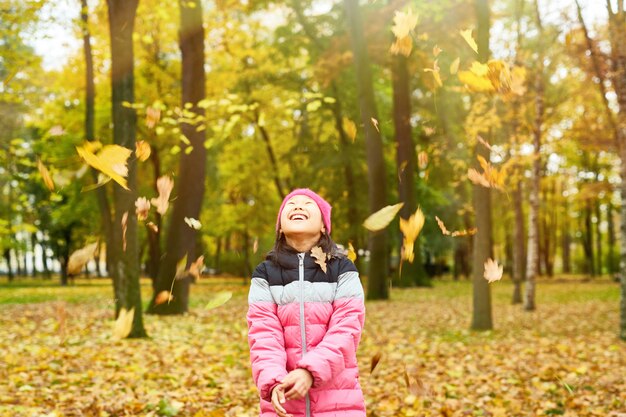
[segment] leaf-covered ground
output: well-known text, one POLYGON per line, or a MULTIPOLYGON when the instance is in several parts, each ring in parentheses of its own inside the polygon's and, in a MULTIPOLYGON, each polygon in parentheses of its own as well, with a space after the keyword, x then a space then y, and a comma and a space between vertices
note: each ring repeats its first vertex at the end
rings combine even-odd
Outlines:
MULTIPOLYGON (((437 282, 434 289, 393 289, 391 302, 367 302, 366 326, 359 351, 362 383, 370 416, 618 416, 626 411, 626 344, 617 339, 619 297, 618 284, 606 281, 590 282, 558 280, 539 282, 536 312, 529 313, 508 303, 512 287, 508 281, 492 284, 496 331, 479 333, 467 331, 471 312, 471 285, 466 282, 437 282), (381 357, 373 373, 369 372, 374 357, 381 357)), ((250 374, 245 321, 247 288, 239 281, 207 278, 192 288, 191 313, 183 317, 144 316, 150 339, 112 341, 112 291, 108 280, 80 280, 74 287, 60 288, 51 284, 39 288, 27 284, 0 287, 0 416, 257 416, 257 393, 250 374), (234 292, 233 298, 220 308, 204 309, 214 293, 226 290, 234 292)), ((150 288, 147 280, 143 282, 144 301, 150 288)))

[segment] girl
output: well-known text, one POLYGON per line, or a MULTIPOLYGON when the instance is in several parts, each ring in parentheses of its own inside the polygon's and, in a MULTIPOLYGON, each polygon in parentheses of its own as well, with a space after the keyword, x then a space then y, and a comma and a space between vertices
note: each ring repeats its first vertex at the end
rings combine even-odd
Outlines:
POLYGON ((365 404, 359 381, 356 353, 363 327, 365 314, 363 290, 358 273, 353 263, 340 252, 330 237, 331 227, 331 206, 319 195, 308 189, 295 189, 283 200, 277 216, 275 245, 265 261, 258 265, 252 276, 247 317, 249 332, 248 337, 253 377, 259 391, 261 416, 298 417, 366 417, 365 404))

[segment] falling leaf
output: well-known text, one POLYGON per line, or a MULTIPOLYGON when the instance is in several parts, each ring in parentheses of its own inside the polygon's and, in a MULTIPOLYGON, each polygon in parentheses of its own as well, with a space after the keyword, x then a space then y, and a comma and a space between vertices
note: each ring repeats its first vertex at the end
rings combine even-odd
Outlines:
POLYGON ((258 237, 255 237, 255 239, 253 243, 253 253, 256 254, 258 250, 258 247, 259 241, 258 237))
POLYGON ((476 136, 478 137, 476 137, 478 141, 479 142, 484 145, 487 149, 492 150, 492 146, 479 135, 476 136))
POLYGON ((125 338, 131 333, 134 316, 134 307, 127 311, 123 306, 119 312, 118 318, 115 322, 113 332, 113 339, 121 339, 125 338))
POLYGON ((398 40, 409 35, 412 30, 417 26, 418 16, 413 14, 412 8, 408 8, 407 12, 395 11, 395 14, 393 20, 394 23, 391 30, 398 40))
POLYGON ((128 212, 124 212, 121 219, 122 235, 123 250, 125 253, 127 244, 126 238, 127 226, 128 212))
POLYGON ((412 263, 414 259, 414 243, 422 229, 425 221, 424 215, 419 207, 418 207, 415 213, 410 216, 407 220, 400 218, 400 229, 403 235, 402 258, 412 263))
POLYGON ((349 259, 353 262, 355 262, 357 258, 357 254, 351 242, 349 242, 348 246, 347 255, 348 259, 349 259))
POLYGON ((433 64, 433 68, 428 68, 424 69, 424 72, 430 72, 432 73, 434 78, 437 85, 437 86, 441 87, 443 86, 440 74, 440 69, 438 65, 437 60, 435 60, 433 64))
POLYGON ((193 276, 195 280, 199 280, 201 277, 202 272, 204 268, 204 256, 202 255, 195 260, 197 261, 192 262, 189 268, 189 273, 193 276))
POLYGON ((356 136, 357 132, 357 128, 355 123, 350 119, 344 116, 342 122, 343 128, 346 133, 352 142, 354 143, 356 136))
POLYGON ((490 189, 491 185, 484 175, 480 173, 476 170, 472 168, 468 169, 468 179, 473 183, 490 189))
POLYGON ((185 217, 184 220, 187 225, 191 228, 196 230, 200 230, 202 226, 201 222, 196 219, 187 217, 185 217))
POLYGON ((37 163, 38 169, 46 186, 50 191, 54 191, 55 185, 54 187, 54 182, 50 174, 50 173, 43 163, 42 163, 40 159, 37 159, 37 163))
POLYGON ((320 246, 317 246, 311 249, 311 257, 315 258, 315 263, 319 265, 323 272, 325 273, 327 272, 327 268, 326 264, 327 256, 326 254, 320 246))
POLYGON ((158 305, 162 304, 166 302, 169 304, 171 300, 172 301, 174 297, 173 296, 169 291, 164 290, 160 292, 159 292, 157 296, 155 298, 154 305, 158 305))
POLYGON ((128 190, 126 179, 124 178, 127 174, 126 162, 132 151, 124 147, 117 145, 105 145, 100 152, 96 155, 91 152, 86 145, 76 147, 78 154, 88 164, 117 182, 119 185, 128 190))
POLYGON ((422 170, 426 168, 428 164, 428 154, 424 151, 420 151, 418 154, 418 168, 422 170))
POLYGON ((378 351, 377 351, 371 359, 370 375, 371 374, 372 374, 374 370, 380 361, 380 360, 382 356, 382 352, 380 350, 378 351))
POLYGON ((139 197, 135 202, 136 210, 136 214, 139 221, 141 221, 146 220, 151 206, 150 202, 144 197, 139 197))
POLYGON ((48 132, 48 136, 52 137, 59 136, 60 136, 66 133, 61 125, 54 125, 56 126, 51 127, 48 132))
POLYGON ((371 120, 371 121, 373 125, 379 133, 380 133, 378 120, 372 117, 371 120))
POLYGON ((151 154, 151 148, 149 144, 145 141, 137 141, 136 144, 136 148, 135 153, 138 159, 142 162, 146 161, 150 156, 151 154))
POLYGON ((468 30, 464 30, 460 31, 460 34, 467 43, 474 51, 476 53, 478 53, 478 47, 475 41, 472 37, 471 32, 473 31, 470 29, 466 29, 468 30))
POLYGON ((232 292, 228 291, 222 291, 218 293, 217 293, 215 297, 214 297, 205 305, 205 309, 210 310, 218 307, 224 304, 232 298, 232 292))
POLYGON ((98 245, 98 242, 95 242, 75 251, 70 255, 67 266, 67 271, 68 275, 75 275, 80 274, 84 267, 93 257, 98 245))
POLYGON ((412 50, 412 40, 411 36, 406 36, 400 39, 396 39, 390 48, 390 52, 394 55, 402 54, 407 57, 409 56, 412 50))
POLYGON ((148 222, 146 225, 147 227, 155 233, 158 233, 158 226, 152 222, 148 222))
POLYGON ((473 228, 466 230, 450 232, 446 227, 442 220, 435 216, 436 221, 443 235, 446 235, 454 237, 458 237, 472 235, 476 233, 477 232, 477 228, 473 228))
POLYGON ((436 130, 434 128, 427 126, 423 126, 424 133, 428 136, 429 136, 435 133, 436 130))
POLYGON ((151 203, 155 206, 158 213, 162 215, 166 213, 169 206, 169 200, 170 194, 173 188, 174 184, 173 180, 168 176, 163 176, 158 178, 157 183, 157 189, 159 193, 158 198, 152 198, 151 203))
POLYGON ((433 54, 436 58, 442 51, 442 49, 437 46, 439 45, 435 45, 433 48, 433 54))
POLYGON ((376 212, 372 214, 363 222, 363 226, 367 229, 371 231, 378 231, 384 229, 390 223, 400 210, 403 207, 404 203, 398 203, 398 204, 386 206, 376 212))
POLYGON ((154 128, 160 119, 161 114, 161 110, 158 108, 151 107, 147 107, 146 112, 146 126, 151 129, 154 128))
POLYGON ((450 68, 450 73, 453 75, 457 73, 459 68, 460 60, 460 58, 458 57, 451 63, 450 68))
POLYGON ((414 366, 405 366, 404 374, 405 382, 410 393, 416 397, 423 396, 427 396, 429 393, 429 391, 420 377, 417 368, 414 366))
POLYGON ((484 264, 484 278, 490 283, 497 281, 501 279, 503 274, 503 266, 501 265, 499 266, 497 262, 489 258, 484 264))
MULTIPOLYGON (((186 269, 187 261, 187 253, 177 262, 176 266, 175 279, 180 279, 184 277, 186 269)), ((173 288, 173 283, 172 286, 173 288)))

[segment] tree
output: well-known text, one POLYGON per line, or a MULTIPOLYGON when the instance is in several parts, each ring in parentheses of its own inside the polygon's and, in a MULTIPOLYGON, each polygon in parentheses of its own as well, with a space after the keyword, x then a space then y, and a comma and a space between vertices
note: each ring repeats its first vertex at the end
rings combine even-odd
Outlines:
MULTIPOLYGON (((371 70, 367 50, 364 40, 360 9, 358 0, 344 0, 344 5, 346 12, 354 57, 354 66, 357 78, 357 87, 361 117, 365 133, 368 173, 369 195, 369 208, 372 213, 386 206, 386 177, 383 154, 382 141, 380 133, 373 125, 374 120, 378 120, 373 92, 371 70)), ((368 288, 367 295, 368 299, 385 299, 389 298, 388 281, 388 253, 387 232, 384 230, 376 233, 371 233, 369 239, 370 262, 368 273, 368 288)))
POLYGON ((202 8, 199 0, 185 1, 180 0, 179 4, 180 12, 180 21, 179 42, 182 55, 182 106, 185 110, 186 121, 181 124, 181 129, 189 143, 181 154, 178 181, 178 196, 174 204, 173 212, 168 231, 165 255, 159 273, 149 312, 160 314, 182 314, 188 310, 188 300, 191 275, 176 276, 177 263, 186 258, 187 268, 196 258, 196 230, 185 224, 185 218, 199 219, 205 185, 204 181, 206 165, 205 130, 200 127, 204 122, 204 109, 197 104, 205 98, 204 41, 204 30, 202 26, 202 8), (171 291, 173 298, 169 303, 155 304, 156 297, 162 291, 171 291))
MULTIPOLYGON (((128 337, 146 337, 143 321, 140 287, 137 230, 137 218, 134 214, 137 190, 136 159, 129 157, 127 182, 129 190, 125 190, 117 183, 113 184, 114 218, 111 247, 107 248, 111 253, 112 266, 110 271, 113 278, 116 303, 116 318, 123 307, 128 311, 134 308, 134 315, 132 327, 128 337)), ((138 0, 107 0, 109 21, 111 56, 111 83, 112 105, 113 139, 115 144, 134 150, 136 146, 136 114, 132 106, 125 106, 124 102, 134 104, 133 30, 138 0)))

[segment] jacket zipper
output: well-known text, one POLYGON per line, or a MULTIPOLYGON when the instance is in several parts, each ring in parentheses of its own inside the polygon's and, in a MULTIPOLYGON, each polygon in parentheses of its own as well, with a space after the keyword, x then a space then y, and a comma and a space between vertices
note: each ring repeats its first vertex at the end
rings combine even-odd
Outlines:
MULTIPOLYGON (((300 327, 301 333, 302 353, 302 357, 307 353, 306 342, 305 324, 304 309, 304 259, 305 253, 298 253, 299 265, 299 272, 300 294, 300 327)), ((310 398, 308 392, 305 397, 306 417, 311 417, 310 406, 310 398)))

